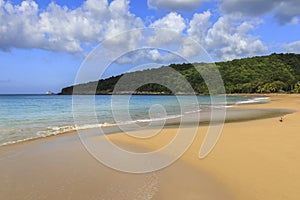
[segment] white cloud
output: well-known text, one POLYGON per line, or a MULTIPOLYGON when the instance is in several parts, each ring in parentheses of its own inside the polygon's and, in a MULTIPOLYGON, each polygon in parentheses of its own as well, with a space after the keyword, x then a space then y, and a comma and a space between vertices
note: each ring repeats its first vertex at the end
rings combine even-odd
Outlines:
POLYGON ((159 28, 171 29, 176 32, 180 33, 181 32, 185 29, 185 22, 181 15, 174 12, 172 12, 170 13, 161 19, 159 19, 151 24, 150 27, 159 28))
POLYGON ((149 27, 153 28, 157 28, 160 30, 154 31, 155 35, 149 38, 148 41, 149 44, 155 46, 165 45, 177 43, 180 43, 182 38, 182 34, 186 27, 185 21, 180 14, 174 13, 176 12, 172 12, 167 15, 161 19, 159 19, 152 23, 149 27))
POLYGON ((296 41, 285 45, 283 45, 283 47, 287 52, 292 53, 300 53, 300 41, 296 41))
POLYGON ((171 31, 158 29, 154 35, 148 39, 150 45, 162 47, 164 45, 176 45, 178 50, 175 50, 178 54, 186 58, 193 58, 203 51, 199 49, 199 44, 212 55, 212 57, 223 60, 229 60, 246 56, 258 55, 267 52, 268 48, 263 43, 260 39, 250 33, 252 31, 261 23, 257 20, 249 20, 247 21, 241 20, 240 15, 227 15, 220 17, 213 25, 210 20, 211 16, 211 11, 206 11, 202 13, 196 13, 190 21, 184 19, 178 14, 173 12, 158 20, 151 24, 150 27, 167 28, 171 31), (199 43, 198 44, 187 38, 187 36, 199 43))
POLYGON ((235 13, 240 13, 248 17, 257 17, 268 13, 272 13, 279 24, 293 23, 300 15, 300 0, 263 0, 265 1, 259 0, 221 0, 221 10, 228 14, 235 13))
MULTIPOLYGON (((108 4, 107 0, 87 0, 79 7, 72 10, 66 7, 60 6, 54 3, 50 3, 46 10, 39 10, 37 3, 31 0, 25 0, 19 5, 13 5, 7 1, 0 0, 0 48, 3 50, 8 50, 12 48, 35 48, 72 53, 83 52, 82 45, 89 45, 93 43, 102 41, 105 37, 114 35, 123 31, 138 27, 143 27, 142 20, 129 12, 129 0, 116 0, 108 4)), ((133 38, 126 38, 126 42, 122 41, 123 46, 127 42, 132 42, 133 38)))
MULTIPOLYGON (((258 26, 258 22, 254 20, 248 21, 242 21, 239 15, 225 15, 221 17, 213 24, 211 22, 211 12, 196 13, 191 20, 185 19, 178 13, 172 12, 157 20, 150 24, 149 27, 156 28, 151 35, 142 35, 143 31, 139 30, 128 32, 124 34, 117 35, 133 28, 139 28, 144 27, 143 21, 130 12, 129 0, 114 0, 110 4, 105 0, 87 0, 80 7, 73 9, 60 6, 51 2, 45 10, 40 9, 35 1, 29 0, 25 0, 19 5, 13 5, 7 1, 0 0, 0 49, 5 50, 9 50, 12 48, 33 48, 70 53, 84 52, 82 46, 91 46, 96 43, 103 41, 104 38, 112 38, 105 41, 103 46, 120 52, 133 50, 138 47, 138 43, 142 40, 153 47, 177 46, 176 52, 187 58, 192 58, 199 53, 199 47, 185 37, 188 36, 197 41, 210 53, 214 56, 221 59, 231 59, 256 54, 264 53, 268 50, 259 39, 250 33, 258 26)), ((160 61, 171 60, 172 56, 162 57, 165 56, 153 51, 144 53, 149 60, 160 61)), ((193 1, 185 1, 190 4, 193 1)))
POLYGON ((201 3, 208 0, 148 0, 148 7, 155 9, 160 9, 172 11, 189 11, 194 10, 199 7, 200 7, 201 3))
POLYGON ((189 26, 187 30, 187 35, 188 35, 190 39, 184 39, 182 43, 182 47, 179 49, 178 53, 184 57, 187 58, 191 58, 198 55, 202 50, 203 49, 199 49, 199 45, 201 45, 204 49, 205 47, 205 39, 207 35, 207 31, 211 24, 210 19, 211 15, 211 11, 206 11, 202 13, 195 13, 189 23, 189 26))
POLYGON ((140 18, 136 18, 134 15, 129 12, 129 1, 119 0, 115 0, 110 4, 109 8, 111 15, 110 19, 107 22, 106 30, 105 35, 106 40, 103 45, 107 48, 119 52, 129 51, 137 47, 138 43, 142 38, 142 36, 139 30, 132 31, 125 33, 133 28, 143 28, 144 24, 140 18))
POLYGON ((141 30, 138 29, 127 32, 121 32, 121 34, 113 35, 112 36, 114 37, 110 37, 108 34, 106 40, 102 41, 102 44, 105 49, 110 51, 115 53, 112 53, 116 56, 118 56, 129 51, 136 50, 134 49, 139 48, 138 45, 139 43, 143 38, 141 31, 141 30))
POLYGON ((0 28, 0 48, 4 50, 9 50, 11 45, 20 44, 18 47, 25 48, 31 45, 35 45, 43 41, 43 36, 35 25, 38 19, 38 17, 36 14, 38 10, 38 6, 35 2, 27 1, 22 2, 22 4, 18 6, 13 6, 9 3, 2 1, 0 4, 1 5, 0 10, 0 19, 1 23, 0 28), (31 37, 31 33, 35 33, 35 37, 31 37))
POLYGON ((187 39, 189 38, 184 38, 182 41, 182 42, 181 46, 177 52, 178 54, 184 58, 188 59, 191 58, 198 56, 199 54, 202 50, 195 40, 187 39))
POLYGON ((216 23, 209 29, 204 43, 207 50, 219 58, 226 60, 230 60, 236 58, 264 53, 268 50, 259 39, 248 33, 257 27, 257 21, 240 21, 239 16, 225 15, 227 16, 220 17, 216 23))
POLYGON ((204 42, 202 41, 205 39, 207 32, 208 29, 211 24, 210 20, 211 14, 211 12, 210 11, 206 11, 202 13, 195 13, 193 17, 189 24, 189 28, 187 31, 188 35, 192 37, 193 39, 197 40, 200 44, 204 42))
POLYGON ((89 15, 93 15, 93 19, 94 17, 98 17, 102 18, 108 14, 109 14, 108 8, 108 4, 107 0, 88 0, 83 3, 83 10, 87 11, 91 14, 89 15))
POLYGON ((162 50, 154 49, 150 48, 146 48, 144 49, 139 49, 137 50, 124 55, 117 59, 115 62, 119 64, 128 64, 143 65, 146 63, 158 63, 162 64, 166 63, 167 64, 171 62, 182 61, 183 59, 179 56, 170 52, 169 52, 162 50))
MULTIPOLYGON (((266 53, 268 49, 264 46, 263 42, 256 37, 249 33, 252 31, 258 26, 260 22, 256 20, 245 21, 240 19, 240 15, 227 15, 220 17, 213 25, 210 21, 211 15, 210 11, 206 11, 206 12, 194 14, 193 18, 189 23, 189 27, 187 31, 188 36, 200 43, 201 46, 210 54, 214 57, 223 60, 229 60, 246 56, 257 55, 257 54, 266 53)), ((186 56, 193 56, 200 51, 198 46, 194 44, 190 41, 185 41, 182 48, 180 52, 186 56)))

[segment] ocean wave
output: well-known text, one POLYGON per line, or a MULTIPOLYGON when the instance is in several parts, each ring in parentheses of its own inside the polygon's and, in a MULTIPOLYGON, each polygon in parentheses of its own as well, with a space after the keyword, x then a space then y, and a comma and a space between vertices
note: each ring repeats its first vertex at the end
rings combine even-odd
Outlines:
POLYGON ((264 103, 268 103, 270 101, 269 98, 270 97, 257 97, 249 99, 242 101, 236 102, 235 105, 247 104, 251 104, 264 103))
POLYGON ((116 124, 104 123, 102 124, 94 124, 78 125, 60 126, 61 127, 56 126, 52 127, 48 127, 42 130, 38 131, 33 134, 24 134, 23 136, 24 138, 8 141, 1 143, 0 146, 2 146, 24 142, 52 136, 68 133, 73 131, 89 129, 95 128, 102 127, 114 126, 116 124))
MULTIPOLYGON (((163 117, 138 119, 131 120, 113 123, 106 122, 97 124, 70 125, 54 126, 50 126, 43 128, 22 128, 18 129, 14 128, 9 129, 9 128, 0 127, 0 132, 2 133, 0 138, 0 146, 3 146, 22 142, 48 137, 62 134, 67 133, 74 131, 89 129, 105 127, 116 126, 128 125, 138 123, 149 123, 153 121, 160 121, 182 117, 182 116, 203 111, 204 112, 212 108, 211 106, 198 105, 203 108, 199 109, 195 108, 195 110, 191 107, 189 111, 177 114, 172 114, 163 117), (1 141, 2 137, 2 143, 1 141)), ((256 97, 254 98, 250 98, 236 102, 232 104, 219 103, 218 105, 213 105, 213 108, 219 109, 224 108, 228 108, 237 105, 263 103, 269 102, 269 97, 256 97)))
POLYGON ((35 140, 40 138, 44 138, 57 135, 68 133, 75 131, 82 130, 97 128, 106 127, 119 126, 132 124, 145 122, 158 121, 176 118, 183 116, 181 115, 168 115, 170 116, 156 118, 148 119, 142 119, 129 121, 125 121, 116 123, 108 123, 108 122, 97 124, 74 125, 59 126, 47 127, 42 130, 38 131, 34 134, 31 135, 27 134, 23 134, 24 138, 4 142, 0 144, 0 146, 4 146, 33 140, 35 140))
POLYGON ((170 116, 162 117, 147 119, 143 119, 132 121, 135 122, 145 122, 160 121, 165 120, 178 118, 184 116, 182 115, 168 115, 170 116))
POLYGON ((197 109, 199 110, 185 112, 184 114, 188 114, 197 113, 202 111, 202 109, 197 109))

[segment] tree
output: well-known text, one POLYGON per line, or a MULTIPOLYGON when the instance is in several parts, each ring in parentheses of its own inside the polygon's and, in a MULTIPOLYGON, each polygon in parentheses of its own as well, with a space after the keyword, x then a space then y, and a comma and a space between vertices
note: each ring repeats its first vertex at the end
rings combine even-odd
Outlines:
POLYGON ((300 81, 299 81, 295 84, 294 89, 295 94, 296 93, 300 93, 300 81))
MULTIPOLYGON (((106 94, 114 90, 117 83, 122 79, 127 77, 128 81, 123 84, 118 86, 120 91, 126 91, 134 85, 139 85, 139 83, 151 83, 136 89, 140 92, 146 92, 171 93, 171 91, 165 87, 153 83, 153 81, 159 79, 163 85, 172 85, 174 92, 183 93, 187 92, 188 85, 184 83, 183 79, 186 80, 197 93, 206 94, 210 92, 218 94, 222 92, 222 87, 223 83, 220 80, 219 71, 227 93, 252 93, 257 92, 261 93, 292 92, 300 93, 300 54, 273 54, 268 56, 263 56, 233 60, 233 61, 213 63, 194 63, 172 64, 168 66, 163 66, 159 68, 143 70, 120 75, 103 80, 82 84, 76 86, 84 94, 93 94, 96 86, 96 94, 106 94), (182 75, 182 79, 178 77, 178 73, 182 75), (174 71, 177 73, 171 73, 170 68, 174 71), (215 70, 216 65, 219 72, 215 70)), ((74 86, 63 88, 61 94, 72 94, 74 86)))

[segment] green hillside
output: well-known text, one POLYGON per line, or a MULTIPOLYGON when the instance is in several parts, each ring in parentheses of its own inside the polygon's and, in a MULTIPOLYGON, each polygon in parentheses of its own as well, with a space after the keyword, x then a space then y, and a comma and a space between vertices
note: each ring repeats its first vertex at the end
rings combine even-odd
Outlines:
MULTIPOLYGON (((225 87, 227 93, 266 93, 289 92, 300 93, 300 54, 272 54, 268 56, 259 56, 250 58, 238 59, 226 62, 221 62, 215 63, 220 71, 225 87)), ((188 64, 173 64, 156 69, 147 70, 134 72, 106 79, 79 85, 76 86, 80 94, 94 94, 96 88, 96 94, 112 94, 117 82, 120 81, 116 88, 119 93, 128 93, 133 91, 137 94, 169 94, 180 93, 185 94, 193 92, 189 88, 189 83, 197 94, 207 94, 208 90, 204 81, 195 67, 201 70, 202 75, 212 70, 211 64, 200 63, 188 64), (137 88, 132 87, 141 82, 147 84, 137 88), (153 84, 158 82, 159 79, 160 84, 153 84), (168 86, 168 88, 163 86, 162 85, 168 86)), ((73 86, 62 89, 61 94, 72 94, 73 90, 73 86)), ((209 78, 212 82, 215 78, 211 76, 209 78)), ((218 93, 217 89, 213 93, 218 93)))

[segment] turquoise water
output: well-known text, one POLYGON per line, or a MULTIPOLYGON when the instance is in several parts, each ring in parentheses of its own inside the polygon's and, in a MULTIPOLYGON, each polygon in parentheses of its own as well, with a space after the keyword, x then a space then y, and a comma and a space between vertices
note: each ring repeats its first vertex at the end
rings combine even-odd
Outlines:
MULTIPOLYGON (((0 95, 0 145, 8 144, 39 137, 44 137, 50 135, 58 134, 72 130, 75 130, 72 108, 72 96, 46 95, 0 95)), ((152 105, 159 105, 163 106, 168 117, 174 117, 183 114, 176 96, 142 95, 131 96, 129 104, 129 111, 132 121, 145 120, 149 119, 149 110, 152 105)), ((111 103, 111 96, 106 95, 95 96, 95 110, 98 121, 98 125, 104 125, 118 123, 122 123, 122 121, 115 121, 112 114, 111 103)), ((182 96, 184 110, 192 112, 210 108, 210 96, 198 96, 196 104, 190 96, 182 96)), ((236 97, 227 97, 227 106, 243 103, 259 102, 259 98, 255 99, 254 98, 240 96, 236 97)), ((81 111, 85 113, 81 119, 81 125, 85 125, 86 128, 91 127, 96 124, 90 124, 94 115, 83 106, 81 111)), ((120 105, 118 108, 121 112, 123 108, 121 99, 127 96, 117 96, 120 100, 120 105)), ((159 118, 159 111, 155 117, 159 118)), ((128 111, 124 107, 124 112, 128 111)))

